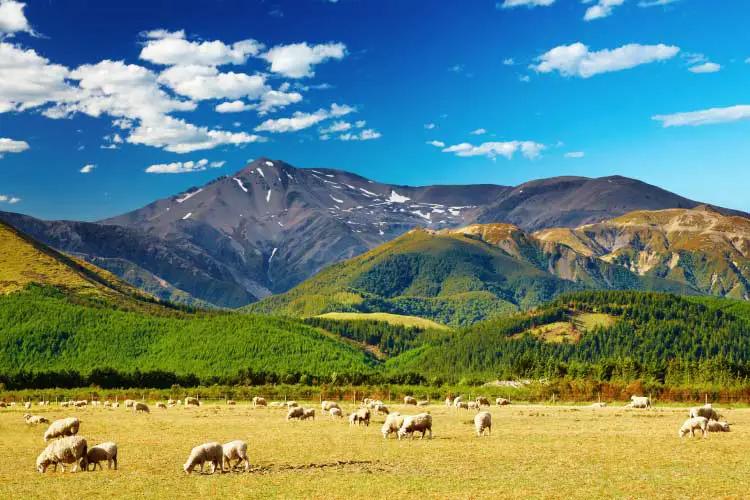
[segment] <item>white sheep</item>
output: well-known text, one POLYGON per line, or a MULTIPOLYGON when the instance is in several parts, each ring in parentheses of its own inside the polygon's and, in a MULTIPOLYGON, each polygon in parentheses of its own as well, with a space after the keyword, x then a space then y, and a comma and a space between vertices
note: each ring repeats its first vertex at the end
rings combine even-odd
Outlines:
POLYGON ((300 420, 305 420, 310 419, 315 420, 315 409, 309 408, 311 409, 303 409, 303 412, 301 418, 300 416, 300 420))
POLYGON ((110 470, 113 464, 116 471, 118 467, 118 452, 117 445, 112 442, 105 442, 90 448, 89 449, 87 455, 87 460, 88 464, 93 464, 93 471, 95 471, 98 464, 100 470, 103 470, 101 463, 106 460, 108 464, 108 470, 110 470))
POLYGON ((490 404, 489 400, 487 397, 479 396, 480 397, 476 397, 475 402, 476 402, 478 406, 488 406, 489 408, 490 404))
POLYGON ((469 403, 464 401, 459 401, 458 403, 454 403, 456 409, 469 409, 469 403))
POLYGON ((136 402, 135 400, 130 399, 126 399, 124 402, 125 409, 126 408, 132 408, 136 402))
POLYGON ((693 417, 686 420, 678 432, 678 436, 681 438, 689 433, 691 438, 695 436, 695 430, 700 429, 703 433, 703 437, 706 438, 708 437, 708 432, 707 427, 708 423, 708 419, 704 417, 693 417))
POLYGON ((486 429, 490 435, 492 426, 491 419, 491 414, 488 412, 481 412, 474 416, 474 423, 476 432, 478 437, 481 437, 486 429))
POLYGON ((289 421, 295 419, 299 420, 300 419, 301 419, 304 413, 304 409, 300 407, 293 407, 288 410, 286 417, 286 420, 289 421))
POLYGON ((360 424, 364 424, 365 426, 369 426, 371 414, 369 408, 359 408, 358 410, 350 415, 350 425, 355 425, 359 426, 360 424))
POLYGON ((480 408, 480 407, 479 403, 470 401, 466 403, 467 409, 479 410, 480 408))
POLYGON ((110 408, 112 407, 112 403, 109 401, 105 401, 103 404, 104 407, 110 408))
POLYGON ((165 409, 167 409, 167 405, 165 403, 161 402, 158 402, 154 405, 158 408, 165 409))
POLYGON ((136 414, 140 412, 141 413, 150 413, 150 410, 147 404, 142 402, 136 402, 134 406, 133 407, 133 413, 136 414))
POLYGON ((417 406, 423 407, 428 406, 429 406, 430 403, 429 400, 423 400, 417 402, 417 406))
POLYGON ((607 406, 607 403, 605 402, 596 402, 591 405, 591 408, 603 408, 607 406))
POLYGON ((630 408, 647 409, 651 409, 651 403, 649 397, 645 396, 636 396, 631 396, 631 401, 626 407, 630 408))
POLYGON ((399 440, 408 435, 412 440, 415 432, 421 432, 422 434, 420 439, 424 439, 425 433, 429 431, 429 438, 432 439, 432 417, 428 412, 416 415, 404 417, 404 421, 397 434, 399 440))
POLYGON ((377 404, 372 408, 375 412, 377 414, 384 413, 382 414, 388 415, 390 412, 386 405, 385 405, 381 403, 377 404))
POLYGON ((177 403, 178 402, 172 399, 168 399, 167 404, 169 406, 175 406, 177 403))
POLYGON ((78 433, 80 422, 78 418, 74 417, 70 417, 64 419, 56 420, 49 426, 44 435, 44 441, 48 442, 53 439, 60 437, 72 436, 78 433))
POLYGON ((192 473, 196 465, 200 465, 200 472, 203 473, 205 461, 211 463, 211 475, 215 472, 217 468, 223 467, 223 461, 224 457, 222 445, 216 442, 210 442, 194 447, 191 452, 186 462, 183 466, 183 470, 188 474, 192 473))
POLYGON ((224 463, 226 463, 230 471, 238 467, 244 462, 245 464, 244 471, 248 471, 250 467, 250 462, 247 453, 248 445, 245 441, 237 440, 226 443, 222 447, 223 453, 222 472, 224 469, 224 463), (237 462, 233 467, 231 461, 237 458, 237 462))
POLYGON ((237 404, 235 400, 228 400, 227 399, 226 404, 230 406, 235 406, 237 404))
POLYGON ((74 402, 74 406, 78 408, 86 407, 88 405, 88 401, 86 400, 80 400, 74 402))
POLYGON ((381 432, 384 438, 387 439, 391 433, 397 433, 403 424, 404 418, 399 412, 395 412, 390 414, 389 414, 381 428, 381 432))
POLYGON ((334 408, 339 408, 340 410, 340 406, 337 402, 329 401, 322 401, 321 404, 321 408, 323 412, 329 411, 330 410, 334 408))
POLYGON ((60 464, 64 473, 66 464, 74 464, 73 469, 73 473, 86 466, 87 448, 87 443, 85 439, 79 436, 69 436, 62 439, 52 442, 41 452, 36 461, 36 469, 41 473, 45 473, 48 467, 52 465, 56 472, 57 464, 60 464))
POLYGON ((24 416, 25 423, 29 425, 44 424, 48 424, 50 423, 48 419, 44 417, 40 416, 33 416, 27 413, 24 416))
POLYGON ((709 420, 707 428, 709 432, 730 432, 730 428, 729 424, 725 421, 717 421, 709 420))
POLYGON ((459 405, 463 400, 462 396, 457 396, 453 401, 453 405, 455 408, 459 408, 459 405))
POLYGON ((289 408, 299 407, 300 405, 295 401, 288 401, 284 403, 285 406, 289 408))
POLYGON ((256 396, 252 398, 253 407, 257 407, 259 406, 266 407, 268 406, 266 400, 262 397, 256 396))
POLYGON ((404 399, 404 404, 407 405, 417 405, 417 400, 413 397, 409 396, 405 396, 404 399))
POLYGON ((714 410, 710 404, 700 407, 694 407, 689 410, 689 415, 691 418, 698 417, 704 417, 710 420, 718 421, 719 419, 718 413, 714 410))
POLYGON ((341 409, 337 407, 335 408, 331 408, 329 411, 329 415, 333 418, 343 418, 343 414, 341 409))
POLYGON ((510 403, 510 401, 508 399, 499 397, 500 398, 496 398, 496 405, 498 406, 502 406, 509 405, 510 403))
POLYGON ((184 402, 185 406, 200 406, 200 402, 197 398, 193 397, 186 397, 184 402))
POLYGON ((114 408, 118 408, 120 407, 120 403, 118 402, 116 402, 112 404, 113 409, 114 408))
POLYGON ((32 404, 31 403, 30 401, 26 401, 24 405, 25 409, 27 410, 31 409, 32 404))

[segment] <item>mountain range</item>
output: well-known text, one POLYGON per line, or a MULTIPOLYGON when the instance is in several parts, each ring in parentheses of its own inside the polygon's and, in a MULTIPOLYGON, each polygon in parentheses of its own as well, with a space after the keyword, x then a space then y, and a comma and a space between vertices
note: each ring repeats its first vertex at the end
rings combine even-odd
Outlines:
MULTIPOLYGON (((592 281, 620 287, 614 275, 626 270, 640 282, 651 279, 686 284, 702 294, 707 288, 701 279, 662 272, 664 263, 644 266, 640 259, 655 263, 664 251, 629 253, 620 248, 606 255, 604 240, 615 234, 601 226, 601 234, 595 238, 582 238, 580 229, 639 210, 692 209, 701 204, 640 181, 619 176, 600 178, 562 177, 533 181, 518 186, 476 185, 411 187, 380 183, 346 171, 330 169, 300 169, 278 160, 260 158, 238 172, 133 211, 98 222, 44 221, 20 214, 0 212, 0 219, 54 248, 108 270, 136 286, 160 298, 177 302, 208 303, 223 307, 239 307, 291 289, 328 266, 356 257, 421 226, 431 231, 453 230, 479 224, 513 224, 504 229, 523 239, 536 233, 534 247, 553 244, 563 254, 576 250, 569 264, 576 271, 561 269, 551 273, 538 262, 526 261, 522 265, 550 275, 560 291, 592 281), (595 262, 600 271, 583 272, 587 261, 595 262), (588 247, 586 253, 574 245, 588 247)), ((741 297, 747 296, 744 274, 728 266, 718 274, 708 293, 741 297)), ((733 210, 713 208, 717 217, 747 215, 733 210)), ((507 302, 517 305, 535 301, 519 298, 507 302)))

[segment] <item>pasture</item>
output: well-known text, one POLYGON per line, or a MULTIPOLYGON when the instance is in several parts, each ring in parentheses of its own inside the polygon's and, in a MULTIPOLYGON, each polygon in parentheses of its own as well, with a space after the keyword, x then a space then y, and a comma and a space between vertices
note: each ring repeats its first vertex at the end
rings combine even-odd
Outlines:
MULTIPOLYGON (((661 498, 708 497, 744 497, 750 489, 750 411, 743 409, 718 409, 732 425, 731 433, 711 433, 708 439, 677 438, 677 431, 687 416, 687 408, 636 409, 547 406, 492 406, 493 426, 491 436, 475 437, 473 423, 474 411, 456 410, 437 403, 424 409, 392 404, 390 409, 407 415, 429 410, 433 416, 434 440, 383 440, 379 430, 385 416, 374 416, 370 427, 350 427, 346 418, 336 421, 321 413, 319 403, 302 404, 316 409, 316 421, 286 422, 286 409, 257 408, 241 403, 234 407, 220 403, 207 403, 200 407, 159 409, 151 404, 151 415, 136 415, 124 408, 89 407, 84 409, 34 406, 30 413, 53 419, 76 415, 81 421, 80 435, 91 445, 114 440, 119 446, 120 470, 79 473, 37 472, 34 467, 36 456, 44 447, 42 436, 46 427, 24 425, 22 407, 0 409, 0 497, 54 499, 98 497, 139 498, 182 498, 210 496, 220 498, 486 498, 490 497, 545 498, 640 497, 661 498), (212 441, 223 443, 237 439, 248 441, 252 472, 186 476, 181 467, 194 445, 212 441)), ((345 405, 346 415, 355 407, 345 405)))

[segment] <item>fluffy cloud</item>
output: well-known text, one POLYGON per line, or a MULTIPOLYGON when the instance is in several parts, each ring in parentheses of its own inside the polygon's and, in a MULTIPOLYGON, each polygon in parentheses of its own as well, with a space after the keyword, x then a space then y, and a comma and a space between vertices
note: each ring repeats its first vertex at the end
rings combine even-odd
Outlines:
POLYGON ((565 158, 583 158, 585 155, 585 153, 581 151, 577 151, 573 152, 569 152, 564 155, 565 158))
POLYGON ((599 74, 629 69, 644 64, 671 59, 679 53, 679 47, 661 44, 653 45, 629 44, 612 50, 590 51, 587 46, 579 42, 569 45, 556 47, 537 58, 538 63, 530 68, 540 73, 558 72, 565 76, 575 76, 586 78, 599 74))
POLYGON ((12 0, 0 0, 0 39, 4 36, 12 36, 16 33, 23 32, 34 34, 25 16, 23 11, 26 4, 12 0))
POLYGON ((514 59, 510 58, 507 58, 503 60, 502 64, 508 66, 513 66, 515 63, 514 59))
POLYGON ((0 138, 0 159, 7 153, 20 153, 29 149, 29 144, 24 141, 15 140, 8 138, 0 138))
POLYGON ((289 87, 287 83, 278 90, 269 90, 262 95, 259 105, 257 106, 258 114, 262 116, 292 104, 295 104, 303 100, 303 96, 297 92, 287 92, 289 87))
POLYGON ((255 128, 256 132, 264 131, 274 133, 283 133, 297 131, 305 129, 315 125, 329 118, 342 116, 354 112, 356 108, 346 105, 340 105, 333 103, 330 111, 321 108, 314 113, 295 112, 291 118, 268 119, 255 128))
POLYGON ((678 2, 680 0, 643 0, 638 3, 639 7, 643 8, 647 8, 661 6, 665 6, 674 3, 678 2))
POLYGON ((79 170, 80 173, 85 174, 91 173, 96 167, 96 165, 92 164, 88 164, 84 166, 79 170))
POLYGON ((314 76, 314 66, 330 59, 341 60, 346 54, 346 46, 341 43, 320 44, 311 46, 306 43, 298 43, 294 44, 277 46, 272 48, 260 56, 271 64, 271 71, 291 78, 301 78, 314 76))
POLYGON ((219 113, 232 113, 243 112, 254 109, 258 106, 252 104, 248 104, 240 100, 236 100, 234 101, 229 101, 221 103, 215 107, 215 111, 219 113))
POLYGON ((683 126, 695 126, 726 123, 741 121, 750 119, 750 105, 738 105, 730 107, 714 108, 690 112, 685 112, 667 115, 657 115, 652 117, 653 120, 662 122, 662 127, 683 126))
POLYGON ((721 65, 711 62, 707 62, 693 66, 688 69, 690 72, 697 73, 714 73, 719 71, 722 69, 721 65))
POLYGON ((65 101, 74 98, 75 90, 67 84, 65 80, 69 75, 69 71, 66 67, 55 64, 50 64, 49 60, 40 56, 33 50, 26 50, 8 43, 0 42, 0 99, 0 113, 11 111, 21 111, 40 106, 50 102, 65 101))
POLYGON ((164 70, 159 77, 159 82, 168 86, 177 93, 196 101, 212 99, 238 99, 244 97, 251 99, 257 99, 269 90, 265 83, 265 78, 260 75, 249 75, 244 73, 226 72, 219 72, 215 67, 195 65, 177 65, 164 70))
MULTIPOLYGON (((615 7, 621 6, 625 0, 598 0, 597 4, 590 7, 586 11, 584 17, 585 22, 606 17, 611 15, 615 7)), ((595 0, 584 0, 584 3, 591 3, 595 0)))
POLYGON ((434 146, 440 148, 445 148, 445 144, 444 142, 435 140, 430 140, 432 141, 427 141, 426 144, 434 146))
POLYGON ((140 58, 155 64, 166 65, 191 65, 218 66, 228 64, 244 64, 250 56, 256 56, 264 49, 264 45, 252 39, 242 40, 229 45, 219 41, 194 42, 185 39, 183 31, 170 33, 165 30, 154 30, 145 34, 147 39, 140 53, 140 58))
POLYGON ((350 130, 352 128, 352 124, 345 121, 336 121, 328 127, 320 130, 321 133, 326 134, 332 133, 343 132, 350 130))
POLYGON ((549 6, 554 4, 555 0, 506 0, 500 5, 502 9, 503 8, 526 7, 531 8, 539 6, 549 6))
POLYGON ((220 168, 227 162, 221 161, 210 162, 206 159, 202 159, 197 161, 175 162, 164 164, 157 164, 149 166, 145 171, 148 173, 167 174, 174 174, 195 172, 207 170, 209 168, 220 168))
POLYGON ((457 156, 463 157, 486 156, 493 159, 500 155, 510 160, 519 150, 525 158, 534 159, 540 157, 541 153, 546 147, 545 145, 531 141, 508 141, 506 142, 486 142, 477 146, 467 143, 462 143, 444 148, 442 151, 448 153, 453 153, 457 156))
POLYGON ((436 125, 433 123, 428 123, 424 125, 424 127, 425 129, 430 130, 435 129, 436 125))
POLYGON ((478 128, 470 132, 471 135, 482 135, 487 133, 486 129, 482 128, 478 128))
POLYGON ((13 196, 0 194, 0 202, 4 203, 13 204, 17 203, 21 201, 21 198, 13 196))
POLYGON ((351 132, 340 135, 339 139, 343 141, 362 141, 378 139, 382 136, 380 133, 372 129, 365 129, 358 133, 351 133, 351 132))

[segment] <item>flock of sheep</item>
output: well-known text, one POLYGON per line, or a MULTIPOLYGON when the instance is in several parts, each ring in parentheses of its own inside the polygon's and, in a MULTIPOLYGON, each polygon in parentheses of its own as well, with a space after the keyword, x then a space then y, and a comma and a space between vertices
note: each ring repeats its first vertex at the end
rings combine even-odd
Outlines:
MULTIPOLYGON (((48 419, 26 413, 23 418, 27 425, 50 424, 44 435, 44 442, 49 444, 36 459, 36 469, 43 474, 51 466, 55 471, 59 463, 64 473, 66 465, 73 465, 73 471, 103 468, 101 463, 106 461, 109 469, 113 466, 117 470, 117 445, 112 442, 106 442, 89 448, 85 438, 78 436, 81 421, 74 417, 64 418, 50 423, 48 419)), ((350 426, 369 426, 372 414, 384 414, 386 417, 381 429, 384 440, 394 433, 398 439, 406 438, 413 439, 415 433, 421 433, 420 440, 427 436, 432 439, 432 416, 429 412, 407 415, 391 411, 382 401, 365 398, 359 407, 348 416, 350 426)), ((225 472, 225 464, 232 471, 243 465, 246 472, 251 468, 247 453, 248 445, 245 441, 237 440, 222 445, 216 442, 205 443, 193 448, 182 469, 189 475, 197 467, 204 473, 204 464, 209 463, 211 475, 218 469, 225 472)), ((687 419, 677 433, 679 437, 695 436, 696 431, 701 431, 705 439, 709 432, 730 432, 729 423, 719 420, 719 416, 709 403, 700 407, 691 408, 687 419)), ((464 401, 462 397, 445 399, 445 405, 456 409, 477 410, 474 420, 475 433, 479 438, 486 432, 491 435, 492 415, 487 411, 482 411, 483 406, 490 407, 490 400, 485 397, 478 397, 473 401, 464 401)), ((304 408, 294 401, 268 403, 263 397, 253 397, 252 402, 253 407, 266 407, 287 408, 286 421, 314 419, 316 414, 315 408, 304 408)), ((344 419, 344 413, 339 403, 334 401, 321 401, 321 412, 335 419, 344 419)), ((166 403, 158 402, 156 407, 165 409, 179 405, 200 406, 200 400, 188 396, 184 401, 170 399, 166 403)), ((131 408, 134 414, 151 412, 147 404, 129 399, 124 401, 125 408, 131 408)), ((651 403, 648 397, 634 396, 626 407, 650 409, 651 403)), ((427 406, 429 401, 418 401, 409 395, 403 401, 405 406, 427 406)), ((69 401, 60 403, 62 407, 82 407, 90 404, 85 401, 69 401)), ((91 402, 94 406, 119 407, 119 402, 91 402)), ((495 402, 499 407, 511 404, 507 399, 497 398, 495 402)), ((592 407, 604 407, 607 403, 594 403, 592 407)), ((236 401, 226 400, 227 405, 236 405, 236 401)), ((25 403, 25 408, 30 409, 31 403, 25 403)), ((39 402, 42 407, 49 402, 39 402)))

